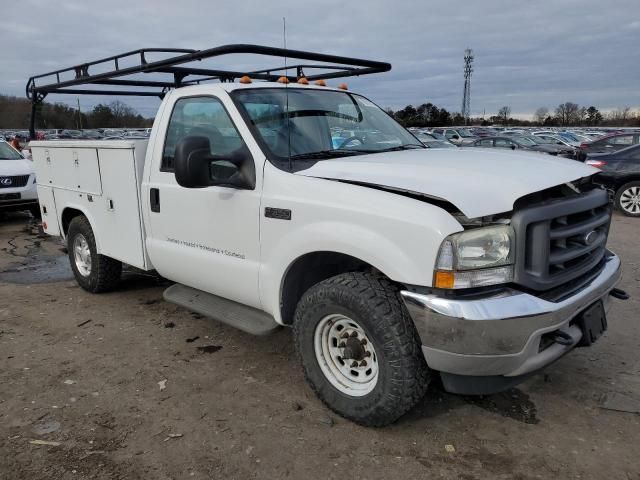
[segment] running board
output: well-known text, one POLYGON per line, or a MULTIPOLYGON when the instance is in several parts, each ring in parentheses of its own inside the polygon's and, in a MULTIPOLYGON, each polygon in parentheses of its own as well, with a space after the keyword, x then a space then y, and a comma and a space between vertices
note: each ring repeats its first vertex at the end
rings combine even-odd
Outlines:
POLYGON ((165 290, 163 296, 166 301, 173 303, 205 316, 209 317, 253 335, 265 335, 271 333, 279 327, 274 318, 266 313, 254 308, 199 290, 180 284, 175 284, 165 290))

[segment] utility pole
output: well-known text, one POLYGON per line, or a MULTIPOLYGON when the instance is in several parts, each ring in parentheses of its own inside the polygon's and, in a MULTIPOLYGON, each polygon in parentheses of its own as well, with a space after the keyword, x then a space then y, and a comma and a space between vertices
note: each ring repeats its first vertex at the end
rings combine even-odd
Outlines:
POLYGON ((471 75, 473 71, 472 62, 473 64, 474 57, 473 53, 471 49, 466 49, 464 59, 464 80, 465 78, 461 114, 465 120, 465 124, 469 125, 470 109, 470 89, 471 75))
POLYGON ((82 124, 81 111, 79 97, 77 97, 78 116, 78 120, 79 130, 82 130, 82 124))

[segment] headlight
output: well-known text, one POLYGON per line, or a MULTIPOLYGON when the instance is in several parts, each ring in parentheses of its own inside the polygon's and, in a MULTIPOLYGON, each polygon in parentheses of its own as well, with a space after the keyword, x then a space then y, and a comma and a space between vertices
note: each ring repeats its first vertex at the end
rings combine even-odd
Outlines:
POLYGON ((514 253, 513 252, 514 236, 512 227, 507 225, 478 228, 451 235, 444 240, 440 248, 436 263, 436 269, 434 277, 434 287, 439 288, 469 288, 510 282, 513 278, 514 253))

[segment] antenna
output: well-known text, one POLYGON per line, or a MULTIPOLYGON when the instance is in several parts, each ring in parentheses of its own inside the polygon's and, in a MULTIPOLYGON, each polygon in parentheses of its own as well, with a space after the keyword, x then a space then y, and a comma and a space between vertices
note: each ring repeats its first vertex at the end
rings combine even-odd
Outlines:
POLYGON ((470 91, 471 75, 473 71, 472 62, 473 64, 474 57, 473 53, 471 49, 466 49, 464 59, 464 76, 465 80, 461 113, 466 125, 470 124, 469 123, 470 111, 470 91))
POLYGON ((291 150, 291 139, 290 116, 289 112, 288 89, 288 81, 287 58, 286 29, 286 17, 283 17, 283 36, 284 58, 284 71, 286 80, 285 85, 286 112, 287 128, 288 155, 288 162, 289 170, 292 171, 291 150))

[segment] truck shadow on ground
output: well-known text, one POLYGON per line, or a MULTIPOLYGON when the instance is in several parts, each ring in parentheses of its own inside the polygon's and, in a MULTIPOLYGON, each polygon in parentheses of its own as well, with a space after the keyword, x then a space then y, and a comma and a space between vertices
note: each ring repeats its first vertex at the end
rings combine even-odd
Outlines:
POLYGON ((441 416, 463 407, 470 405, 480 408, 492 414, 497 415, 527 424, 536 424, 540 422, 537 416, 537 408, 528 395, 517 388, 512 388, 503 392, 491 395, 465 396, 446 393, 438 375, 432 381, 422 402, 415 407, 410 413, 401 419, 400 423, 406 422, 411 423, 419 419, 426 419, 441 416))

